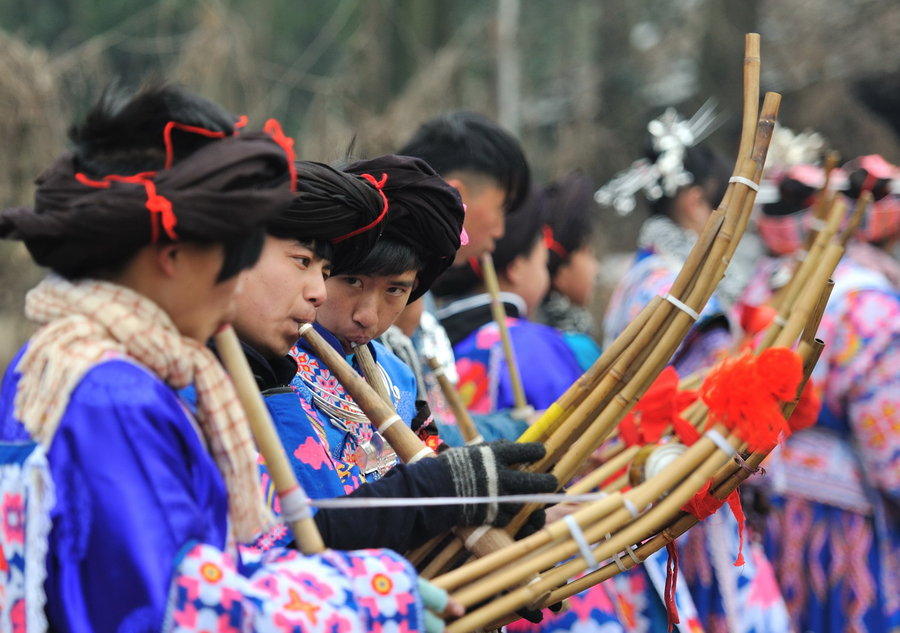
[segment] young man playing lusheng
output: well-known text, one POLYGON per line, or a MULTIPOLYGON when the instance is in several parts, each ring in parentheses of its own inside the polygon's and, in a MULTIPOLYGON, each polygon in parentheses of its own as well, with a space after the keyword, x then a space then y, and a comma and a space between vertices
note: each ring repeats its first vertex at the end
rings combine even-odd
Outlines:
MULTIPOLYGON (((295 471, 310 496, 315 498, 342 496, 392 497, 457 496, 483 493, 489 490, 466 490, 461 482, 476 471, 486 487, 493 480, 499 493, 525 492, 552 489, 552 477, 527 475, 504 467, 506 463, 536 460, 542 449, 534 445, 484 447, 425 460, 410 466, 395 465, 386 476, 365 485, 353 451, 343 449, 358 439, 345 431, 346 419, 333 421, 307 387, 294 373, 318 371, 321 380, 312 385, 320 397, 344 396, 342 388, 315 359, 305 355, 301 361, 286 355, 296 341, 298 324, 310 321, 329 305, 325 284, 333 265, 338 277, 345 270, 367 269, 367 263, 403 224, 411 208, 396 200, 386 206, 382 191, 391 199, 391 184, 376 189, 370 181, 317 163, 298 162, 299 188, 290 208, 268 223, 266 241, 258 266, 241 274, 244 290, 238 300, 235 326, 295 471), (484 451, 489 451, 497 467, 484 464, 484 451)), ((510 507, 449 505, 426 508, 371 508, 352 510, 319 510, 314 517, 326 543, 334 548, 386 546, 404 552, 453 525, 500 523, 509 516, 510 507)), ((397 166, 405 163, 389 156, 372 170, 403 182, 397 166)), ((404 305, 417 276, 413 271, 408 284, 391 279, 388 297, 400 294, 404 305)), ((405 174, 445 188, 423 164, 408 162, 412 167, 405 174)), ((283 526, 257 544, 264 549, 287 536, 283 526)), ((445 221, 445 230, 458 241, 459 221, 445 221)), ((360 426, 371 424, 358 410, 345 412, 360 426)), ((427 288, 433 267, 416 263, 427 288)), ((429 226, 441 221, 439 209, 423 215, 429 226)), ((424 189, 421 185, 408 188, 406 195, 424 189)), ((352 334, 361 345, 369 342, 352 334)), ((390 370, 399 370, 396 358, 390 370)))

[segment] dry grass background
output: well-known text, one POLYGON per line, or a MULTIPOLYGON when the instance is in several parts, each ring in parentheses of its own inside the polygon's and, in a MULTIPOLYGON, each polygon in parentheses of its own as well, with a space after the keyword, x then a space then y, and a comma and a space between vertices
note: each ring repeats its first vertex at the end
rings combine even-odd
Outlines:
MULTIPOLYGON (((66 126, 110 80, 115 56, 123 51, 145 60, 154 73, 182 83, 256 121, 271 114, 291 123, 286 131, 296 137, 300 157, 328 161, 344 158, 350 149, 357 157, 389 152, 406 140, 414 125, 438 112, 462 107, 496 113, 495 74, 496 25, 477 12, 453 23, 451 35, 435 50, 428 49, 400 24, 387 24, 381 12, 388 2, 337 2, 309 41, 297 43, 299 53, 286 64, 267 56, 272 30, 264 28, 277 1, 264 2, 254 15, 241 15, 223 0, 198 1, 192 21, 172 30, 171 2, 159 0, 106 31, 52 53, 0 29, 0 206, 29 203, 33 179, 65 145, 66 126), (390 48, 389 27, 405 38, 404 68, 413 68, 400 82, 391 79, 396 51, 390 48), (326 73, 316 72, 328 55, 333 62, 326 73), (297 91, 309 96, 298 106, 297 91), (396 86, 384 97, 386 85, 396 86)), ((631 103, 626 95, 649 97, 669 85, 672 59, 695 65, 711 60, 720 63, 725 78, 712 72, 694 89, 697 104, 713 91, 727 107, 738 100, 741 35, 746 29, 730 12, 741 11, 727 0, 674 0, 659 12, 671 11, 676 19, 668 19, 655 47, 643 52, 629 49, 629 33, 643 18, 630 0, 575 3, 552 24, 522 25, 523 54, 543 64, 543 76, 523 76, 522 127, 520 134, 540 181, 557 177, 578 166, 602 180, 631 162, 650 106, 631 103), (546 40, 551 37, 566 39, 551 51, 546 40)), ((758 0, 755 4, 763 34, 765 82, 785 93, 781 120, 796 129, 817 128, 847 156, 875 151, 900 162, 897 131, 862 104, 851 80, 862 71, 892 78, 894 95, 900 92, 900 4, 889 0, 758 0)), ((0 242, 0 368, 31 332, 21 315, 24 293, 41 275, 20 246, 0 242)), ((608 255, 611 270, 621 265, 622 253, 634 239, 639 214, 624 221, 601 209, 597 250, 608 255)), ((606 274, 595 307, 599 316, 617 274, 606 274)), ((731 153, 734 133, 726 125, 716 142, 731 153)))

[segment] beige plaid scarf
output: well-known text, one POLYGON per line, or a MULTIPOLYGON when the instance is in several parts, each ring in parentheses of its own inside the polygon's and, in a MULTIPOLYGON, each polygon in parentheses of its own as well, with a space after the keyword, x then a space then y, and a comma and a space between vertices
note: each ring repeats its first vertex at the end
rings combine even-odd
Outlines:
POLYGON ((71 394, 87 371, 104 358, 128 356, 145 366, 175 390, 195 384, 198 401, 198 420, 212 455, 225 481, 229 496, 229 515, 237 540, 247 542, 269 523, 270 516, 264 506, 258 480, 255 448, 247 420, 228 376, 213 354, 202 344, 181 335, 167 314, 149 299, 125 287, 97 280, 68 281, 52 273, 26 296, 26 316, 43 326, 33 337, 16 370, 22 374, 15 400, 15 414, 35 440, 49 446, 67 406, 71 394))

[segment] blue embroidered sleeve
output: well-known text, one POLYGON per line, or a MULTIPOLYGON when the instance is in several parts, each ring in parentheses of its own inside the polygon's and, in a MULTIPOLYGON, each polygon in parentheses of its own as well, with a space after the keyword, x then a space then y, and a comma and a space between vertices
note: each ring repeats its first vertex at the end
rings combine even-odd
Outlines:
POLYGON ((172 391, 140 367, 124 360, 101 363, 87 374, 75 390, 47 456, 59 499, 52 513, 53 525, 49 544, 47 590, 48 608, 53 627, 65 631, 100 630, 116 631, 127 624, 151 623, 157 629, 162 621, 174 559, 181 548, 192 539, 223 549, 225 545, 227 505, 224 486, 217 470, 172 391))

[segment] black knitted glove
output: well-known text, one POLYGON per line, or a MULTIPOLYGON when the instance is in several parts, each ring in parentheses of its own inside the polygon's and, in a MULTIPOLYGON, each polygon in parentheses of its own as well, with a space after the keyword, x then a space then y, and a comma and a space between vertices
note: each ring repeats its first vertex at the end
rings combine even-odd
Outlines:
MULTIPOLYGON (((557 489, 557 480, 552 474, 531 473, 508 467, 512 465, 534 462, 545 456, 545 447, 539 443, 516 443, 505 439, 475 446, 453 448, 438 456, 449 468, 456 495, 460 497, 489 496, 519 494, 552 493, 557 489)), ((462 525, 477 525, 488 524, 500 527, 507 525, 522 505, 515 503, 462 504, 462 525)))

